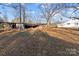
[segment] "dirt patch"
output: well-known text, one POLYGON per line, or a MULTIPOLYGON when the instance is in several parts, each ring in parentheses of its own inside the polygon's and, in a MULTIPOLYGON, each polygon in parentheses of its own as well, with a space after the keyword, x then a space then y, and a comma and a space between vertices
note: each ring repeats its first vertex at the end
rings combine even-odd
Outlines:
MULTIPOLYGON (((9 36, 5 38, 4 39, 3 44, 1 46, 0 55, 4 55, 19 56, 50 56, 57 55, 55 56, 60 55, 79 55, 79 46, 78 42, 79 42, 78 40, 79 36, 78 38, 78 34, 76 34, 76 32, 78 33, 78 31, 66 29, 53 28, 45 27, 39 27, 35 28, 32 28, 22 31, 15 33, 17 34, 12 35, 12 32, 11 34, 8 34, 12 36, 9 36), (6 46, 3 45, 5 45, 4 42, 6 43, 6 46), (9 41, 6 41, 7 38, 9 41), (9 42, 8 44, 5 42, 9 42), (74 32, 75 34, 73 34, 74 32), (76 37, 77 39, 75 39, 76 37), (2 47, 3 46, 5 47, 2 47)), ((5 34, 4 36, 6 36, 5 34)))

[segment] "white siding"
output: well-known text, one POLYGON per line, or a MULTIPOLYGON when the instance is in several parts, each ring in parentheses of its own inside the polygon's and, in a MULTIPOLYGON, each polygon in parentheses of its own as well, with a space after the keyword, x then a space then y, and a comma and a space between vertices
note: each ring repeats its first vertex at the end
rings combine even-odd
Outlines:
POLYGON ((16 24, 17 29, 21 29, 19 28, 24 29, 24 25, 22 24, 16 24))
POLYGON ((71 28, 79 28, 79 20, 75 19, 76 20, 70 20, 64 23, 56 25, 59 27, 71 28))

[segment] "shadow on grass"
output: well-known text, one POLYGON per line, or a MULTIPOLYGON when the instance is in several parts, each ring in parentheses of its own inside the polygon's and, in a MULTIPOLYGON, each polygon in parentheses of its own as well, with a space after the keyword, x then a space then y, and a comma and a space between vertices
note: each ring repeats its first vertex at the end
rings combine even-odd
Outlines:
POLYGON ((46 33, 42 32, 38 30, 33 34, 33 35, 28 32, 22 32, 18 33, 13 36, 13 39, 16 39, 8 45, 9 46, 5 48, 1 51, 2 55, 9 56, 64 56, 69 55, 67 56, 74 55, 72 56, 77 55, 79 55, 79 45, 67 42, 64 41, 56 37, 52 37, 50 36, 46 33))

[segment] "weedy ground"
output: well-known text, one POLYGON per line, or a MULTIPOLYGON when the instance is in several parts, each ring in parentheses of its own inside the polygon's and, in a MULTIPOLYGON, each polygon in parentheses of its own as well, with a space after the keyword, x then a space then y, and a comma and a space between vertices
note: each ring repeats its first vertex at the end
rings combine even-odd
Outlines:
POLYGON ((7 31, 3 32, 0 33, 0 55, 5 56, 54 56, 52 55, 56 56, 60 56, 65 55, 63 56, 69 55, 67 56, 72 55, 79 55, 79 31, 70 29, 59 28, 45 27, 45 26, 43 27, 39 26, 39 27, 27 29, 22 31, 14 30, 7 31))

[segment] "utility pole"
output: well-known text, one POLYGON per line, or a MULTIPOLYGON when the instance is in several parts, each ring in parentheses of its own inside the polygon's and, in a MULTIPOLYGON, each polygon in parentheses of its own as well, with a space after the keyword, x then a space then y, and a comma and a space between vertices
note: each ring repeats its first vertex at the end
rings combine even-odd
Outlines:
POLYGON ((20 31, 21 29, 21 19, 22 21, 21 14, 21 3, 19 4, 20 12, 20 31))
POLYGON ((25 23, 25 17, 26 15, 25 11, 26 7, 25 9, 25 4, 23 4, 23 23, 25 23))

